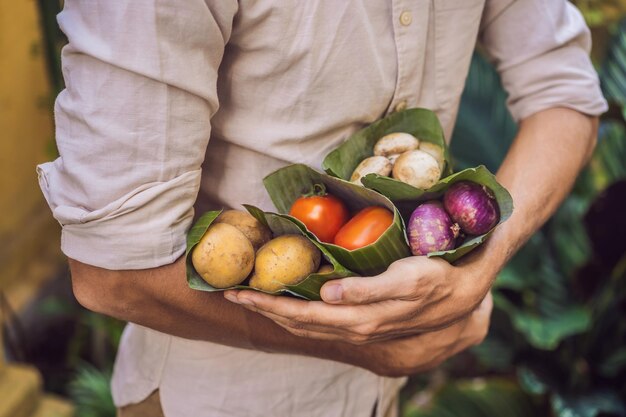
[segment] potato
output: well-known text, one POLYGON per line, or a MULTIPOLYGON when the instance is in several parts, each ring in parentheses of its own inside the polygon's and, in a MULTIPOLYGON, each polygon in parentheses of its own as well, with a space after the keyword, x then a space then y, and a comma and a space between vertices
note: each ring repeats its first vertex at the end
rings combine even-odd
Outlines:
POLYGON ((253 276, 250 280, 250 286, 268 292, 275 292, 281 289, 286 285, 295 285, 317 270, 321 260, 321 252, 312 242, 302 235, 282 235, 268 242, 257 252, 253 276))
POLYGON ((358 185, 362 185, 361 178, 370 173, 375 173, 384 176, 389 176, 392 170, 392 165, 390 161, 386 157, 382 156, 373 156, 365 159, 358 165, 351 176, 350 181, 358 185))
POLYGON ((321 274, 326 274, 330 273, 334 271, 334 267, 332 265, 326 264, 320 266, 316 273, 321 274))
POLYGON ((215 223, 224 223, 229 224, 235 227, 245 235, 250 241, 255 251, 256 251, 271 239, 271 231, 249 213, 241 210, 228 210, 223 212, 222 212, 214 222, 215 223))
POLYGON ((401 181, 421 189, 426 189, 431 187, 439 180, 441 173, 437 161, 429 154, 420 150, 415 150, 403 153, 397 160, 393 168, 393 178, 401 181))
POLYGON ((420 141, 412 135, 407 133, 398 132, 386 135, 377 141, 373 149, 374 155, 388 157, 395 154, 401 154, 408 151, 417 149, 420 144, 420 141))
POLYGON ((216 288, 227 288, 239 284, 245 280, 253 269, 255 256, 253 247, 251 243, 242 232, 232 225, 224 223, 218 223, 210 226, 192 252, 192 263, 196 271, 207 283, 216 288))
POLYGON ((436 144, 429 142, 421 141, 418 149, 434 157, 433 158, 437 161, 440 171, 443 172, 445 164, 445 161, 442 147, 436 144))

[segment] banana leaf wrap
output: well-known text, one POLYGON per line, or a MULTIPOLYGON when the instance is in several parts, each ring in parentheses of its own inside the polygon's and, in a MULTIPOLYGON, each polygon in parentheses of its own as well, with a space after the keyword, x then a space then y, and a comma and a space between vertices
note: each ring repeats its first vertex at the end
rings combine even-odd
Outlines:
MULTIPOLYGON (((191 253, 193 249, 200 241, 202 237, 222 211, 218 210, 204 213, 191 228, 187 236, 186 261, 186 274, 188 285, 192 289, 209 292, 222 291, 229 289, 247 289, 258 290, 245 284, 226 288, 215 288, 202 279, 193 266, 191 259, 191 253)), ((296 285, 289 285, 284 289, 271 294, 288 293, 309 300, 320 300, 320 288, 327 280, 357 275, 341 265, 326 248, 314 239, 310 239, 320 250, 324 259, 333 266, 333 272, 320 274, 313 273, 296 285)), ((247 211, 262 223, 269 227, 274 237, 286 234, 300 234, 308 238, 311 238, 290 219, 276 213, 266 213, 256 207, 249 205, 244 205, 247 211)))
MULTIPOLYGON (((328 174, 343 179, 348 180, 356 167, 363 159, 373 155, 373 148, 378 139, 387 134, 395 132, 405 132, 414 135, 421 141, 426 141, 442 146, 446 163, 441 179, 432 187, 426 190, 417 188, 392 178, 370 173, 361 179, 365 187, 376 191, 390 199, 399 210, 404 219, 408 221, 413 210, 422 202, 442 197, 447 188, 455 182, 463 180, 473 181, 484 185, 493 191, 500 210, 500 224, 510 217, 513 209, 512 198, 506 189, 499 184, 492 173, 483 165, 453 174, 448 149, 440 123, 435 113, 427 109, 414 108, 392 114, 353 134, 344 143, 327 155, 323 162, 323 167, 328 174)), ((449 262, 455 261, 481 244, 493 231, 479 236, 472 236, 455 249, 447 251, 434 252, 427 255, 441 257, 449 262)))
POLYGON ((283 217, 293 222, 313 240, 324 247, 341 265, 361 275, 369 276, 384 272, 390 264, 397 260, 411 255, 405 233, 404 222, 399 212, 390 200, 378 193, 335 177, 323 174, 305 165, 295 164, 280 169, 265 177, 263 182, 274 204, 283 217), (355 213, 361 209, 370 206, 378 206, 385 207, 394 213, 393 223, 377 241, 362 248, 354 250, 348 250, 333 244, 320 242, 314 234, 309 231, 303 223, 287 214, 296 199, 309 192, 318 184, 323 184, 329 193, 341 199, 347 206, 351 212, 355 213))
MULTIPOLYGON (((416 137, 421 141, 433 143, 443 148, 445 166, 442 173, 442 177, 452 174, 449 151, 445 140, 443 130, 436 114, 430 110, 422 108, 413 108, 393 113, 386 117, 353 134, 337 148, 327 155, 322 164, 323 168, 328 174, 345 180, 349 180, 354 170, 362 160, 373 155, 373 147, 379 139, 388 134, 398 132, 408 133, 416 137)), ((395 182, 402 182, 389 178, 395 182)))
MULTIPOLYGON (((362 181, 366 186, 386 196, 395 203, 404 218, 408 219, 415 208, 423 202, 435 199, 440 199, 448 188, 456 182, 466 180, 481 184, 491 190, 498 204, 500 215, 498 225, 507 220, 513 212, 513 203, 511 195, 503 186, 498 183, 494 176, 484 165, 473 168, 469 168, 443 178, 432 187, 427 190, 421 190, 406 184, 393 180, 389 178, 371 174, 364 177, 362 181)), ((467 239, 459 246, 452 250, 428 253, 429 257, 438 256, 452 263, 478 246, 494 231, 495 227, 490 232, 467 239)))

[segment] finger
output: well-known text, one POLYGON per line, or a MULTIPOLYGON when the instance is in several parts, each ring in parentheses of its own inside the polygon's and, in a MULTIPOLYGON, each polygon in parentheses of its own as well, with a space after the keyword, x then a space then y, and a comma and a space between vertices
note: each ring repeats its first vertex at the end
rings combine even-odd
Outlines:
POLYGON ((445 282, 444 270, 438 260, 421 257, 412 257, 395 262, 384 272, 374 277, 353 277, 334 280, 325 283, 321 290, 321 297, 326 303, 333 304, 358 305, 375 303, 385 300, 395 299, 402 300, 414 300, 422 298, 432 290, 434 280, 445 282))
POLYGON ((339 341, 359 345, 376 342, 385 341, 406 335, 404 331, 397 332, 389 330, 378 334, 372 335, 358 332, 359 327, 356 330, 310 324, 303 324, 300 322, 286 319, 286 318, 266 311, 260 310, 253 306, 249 305, 242 305, 244 308, 262 315, 289 332, 297 336, 330 341, 339 341))
POLYGON ((260 311, 268 312, 283 317, 288 320, 299 322, 302 325, 310 325, 315 324, 335 328, 340 328, 347 329, 358 324, 363 317, 356 314, 353 307, 343 306, 331 306, 319 301, 307 301, 286 297, 278 297, 254 291, 249 291, 243 290, 238 293, 235 301, 243 305, 253 306, 260 311))
POLYGON ((359 344, 385 340, 414 333, 409 326, 402 326, 406 321, 411 308, 408 303, 388 302, 370 306, 334 306, 321 302, 305 301, 283 297, 277 297, 261 293, 243 290, 237 294, 237 300, 241 305, 265 316, 271 319, 285 328, 291 329, 295 333, 303 331, 322 333, 330 335, 332 339, 359 344))
POLYGON ((286 318, 267 311, 256 309, 258 308, 244 304, 244 307, 261 315, 269 319, 294 334, 298 334, 299 335, 305 332, 309 333, 324 334, 326 335, 325 339, 334 339, 341 340, 346 338, 349 333, 347 330, 312 324, 304 324, 298 321, 292 320, 286 318))

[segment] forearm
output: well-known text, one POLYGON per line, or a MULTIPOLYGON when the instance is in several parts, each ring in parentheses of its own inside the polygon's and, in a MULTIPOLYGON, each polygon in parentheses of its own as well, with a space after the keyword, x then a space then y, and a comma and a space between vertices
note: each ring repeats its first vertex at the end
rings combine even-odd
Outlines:
POLYGON ((355 346, 339 342, 328 342, 297 337, 286 331, 267 318, 225 300, 222 292, 210 293, 192 290, 186 284, 184 257, 172 264, 148 270, 113 271, 91 266, 69 259, 75 296, 88 309, 126 321, 136 323, 169 334, 189 339, 208 341, 240 348, 259 350, 275 353, 290 353, 329 359, 375 370, 383 370, 384 364, 370 361, 372 348, 355 346))
POLYGON ((518 134, 497 174, 498 181, 508 189, 513 198, 514 208, 512 216, 495 230, 481 250, 470 256, 461 264, 470 264, 484 271, 484 276, 493 278, 496 274, 535 231, 539 229, 554 212, 572 188, 577 176, 588 160, 595 145, 597 130, 597 118, 589 117, 575 111, 563 108, 547 110, 534 114, 521 122, 518 134))

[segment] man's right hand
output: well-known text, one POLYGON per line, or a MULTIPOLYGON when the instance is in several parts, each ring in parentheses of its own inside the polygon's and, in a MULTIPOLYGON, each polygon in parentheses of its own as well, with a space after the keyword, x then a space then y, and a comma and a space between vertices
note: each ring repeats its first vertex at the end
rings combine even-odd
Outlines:
POLYGON ((410 337, 361 346, 370 350, 373 359, 370 365, 362 364, 377 374, 393 377, 404 376, 427 371, 435 368, 452 356, 470 347, 481 343, 487 335, 493 303, 491 294, 488 294, 478 308, 464 319, 444 329, 410 337))

